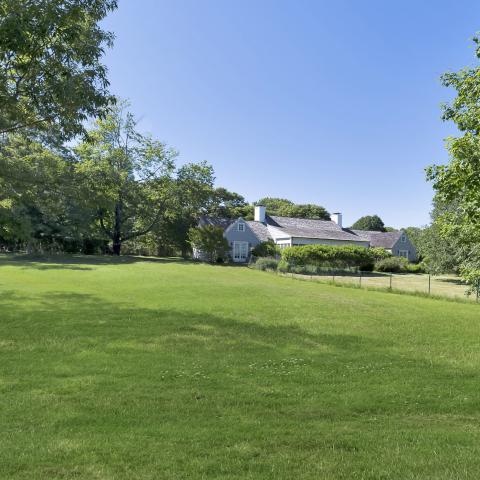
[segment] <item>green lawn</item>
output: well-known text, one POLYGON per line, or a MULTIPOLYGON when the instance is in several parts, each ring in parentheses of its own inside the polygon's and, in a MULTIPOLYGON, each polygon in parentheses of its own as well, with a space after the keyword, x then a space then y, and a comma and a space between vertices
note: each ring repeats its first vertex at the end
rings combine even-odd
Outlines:
POLYGON ((431 294, 433 296, 446 297, 466 301, 477 301, 476 296, 473 294, 466 296, 467 286, 458 276, 452 275, 445 275, 431 276, 429 285, 429 274, 409 274, 397 273, 393 274, 374 272, 362 272, 362 274, 356 273, 349 275, 329 274, 309 276, 310 275, 284 274, 287 276, 292 276, 299 279, 321 282, 333 282, 341 284, 359 286, 363 288, 384 289, 389 289, 390 287, 395 290, 413 293, 431 294))
POLYGON ((37 262, 0 257, 0 479, 303 479, 480 479, 480 305, 476 305, 304 282, 244 268, 212 266, 160 260, 81 258, 37 262))

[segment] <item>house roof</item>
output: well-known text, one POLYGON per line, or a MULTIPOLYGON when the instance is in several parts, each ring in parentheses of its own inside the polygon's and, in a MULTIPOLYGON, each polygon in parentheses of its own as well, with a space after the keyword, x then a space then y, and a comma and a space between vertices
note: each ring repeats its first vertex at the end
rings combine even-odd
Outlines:
POLYGON ((266 216, 266 223, 285 232, 287 236, 296 237, 333 240, 354 241, 367 241, 363 238, 360 238, 355 234, 350 231, 342 229, 339 225, 332 221, 285 217, 273 216, 266 216))
POLYGON ((272 237, 269 232, 267 227, 266 224, 260 222, 254 221, 245 221, 256 236, 261 242, 264 242, 272 239, 272 237))
POLYGON ((229 228, 227 227, 236 221, 236 219, 232 219, 216 217, 205 216, 201 216, 198 223, 198 226, 202 227, 203 226, 210 225, 220 227, 224 229, 229 228))
POLYGON ((403 232, 401 231, 387 232, 369 231, 355 230, 351 230, 354 234, 370 242, 371 247, 379 247, 384 248, 391 249, 399 239, 403 232))

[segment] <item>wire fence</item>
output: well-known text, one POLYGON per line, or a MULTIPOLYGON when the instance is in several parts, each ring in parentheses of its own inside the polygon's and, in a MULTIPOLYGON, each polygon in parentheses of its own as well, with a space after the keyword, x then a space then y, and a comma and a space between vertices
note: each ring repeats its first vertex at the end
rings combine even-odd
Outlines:
MULTIPOLYGON (((407 292, 432 296, 469 300, 479 303, 479 292, 468 295, 469 286, 456 275, 434 275, 426 273, 395 273, 362 271, 354 269, 345 269, 325 268, 314 265, 307 266, 299 268, 291 267, 290 271, 282 271, 277 268, 276 273, 283 276, 307 281, 339 284, 353 286, 359 288, 407 292)), ((254 262, 250 266, 255 267, 254 262)))

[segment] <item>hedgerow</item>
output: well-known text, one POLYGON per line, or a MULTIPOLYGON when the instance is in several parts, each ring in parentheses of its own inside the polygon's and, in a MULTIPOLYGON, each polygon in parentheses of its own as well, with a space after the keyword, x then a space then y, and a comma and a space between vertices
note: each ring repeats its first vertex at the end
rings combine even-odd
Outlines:
POLYGON ((369 248, 354 246, 307 245, 303 246, 289 247, 282 251, 282 260, 292 268, 299 266, 313 265, 332 268, 357 268, 361 270, 372 270, 376 261, 389 257, 389 253, 382 249, 376 248, 369 248))

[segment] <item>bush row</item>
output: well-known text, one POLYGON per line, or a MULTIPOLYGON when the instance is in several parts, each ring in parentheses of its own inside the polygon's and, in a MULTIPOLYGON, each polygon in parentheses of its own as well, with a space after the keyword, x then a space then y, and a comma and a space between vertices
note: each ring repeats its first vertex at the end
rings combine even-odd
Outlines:
POLYGON ((324 245, 304 245, 306 246, 288 247, 282 251, 282 261, 286 262, 291 268, 294 267, 310 265, 331 268, 355 268, 366 271, 371 271, 377 261, 391 257, 391 254, 380 248, 370 248, 351 246, 344 247, 324 245))

